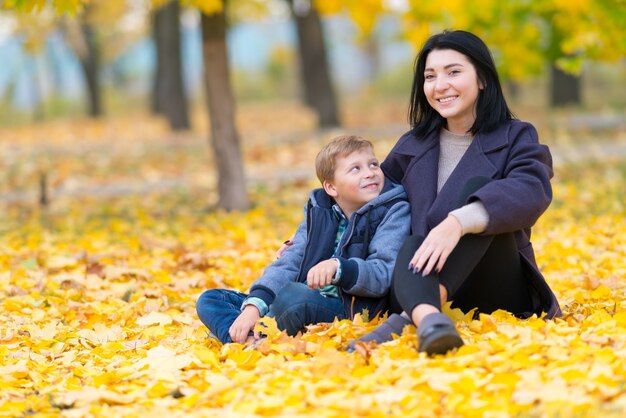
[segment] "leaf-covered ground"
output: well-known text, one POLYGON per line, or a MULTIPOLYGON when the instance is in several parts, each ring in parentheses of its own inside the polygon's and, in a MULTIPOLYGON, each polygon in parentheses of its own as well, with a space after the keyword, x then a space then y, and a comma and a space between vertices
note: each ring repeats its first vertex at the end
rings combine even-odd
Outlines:
MULTIPOLYGON (((364 318, 314 326, 300 338, 285 337, 269 323, 268 340, 255 348, 235 344, 224 346, 210 339, 195 314, 195 300, 205 288, 224 287, 245 290, 273 258, 274 251, 298 223, 307 190, 316 184, 311 173, 314 154, 321 143, 334 133, 308 134, 308 120, 301 121, 302 133, 281 132, 285 118, 262 121, 273 128, 272 135, 246 135, 245 150, 254 208, 245 213, 223 213, 206 210, 215 200, 209 151, 203 138, 194 134, 168 138, 163 125, 145 120, 63 124, 0 131, 3 170, 0 235, 0 416, 292 416, 533 417, 626 416, 626 229, 624 199, 626 192, 626 159, 617 156, 600 161, 557 166, 554 203, 535 228, 533 238, 540 266, 559 297, 565 316, 553 321, 516 319, 502 311, 475 320, 452 311, 466 344, 458 353, 432 359, 416 352, 414 329, 390 343, 349 355, 343 351, 348 342, 375 326, 379 320, 364 318), (45 211, 35 205, 43 172, 52 202, 45 211)), ((395 139, 390 133, 372 131, 380 157, 395 139)), ((258 126, 258 120, 243 120, 244 126, 258 126)))

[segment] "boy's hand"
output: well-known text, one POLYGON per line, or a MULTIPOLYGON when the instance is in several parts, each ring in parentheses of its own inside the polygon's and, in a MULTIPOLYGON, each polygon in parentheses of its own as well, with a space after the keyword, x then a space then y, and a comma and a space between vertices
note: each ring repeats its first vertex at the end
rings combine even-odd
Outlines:
MULTIPOLYGON (((249 338, 249 332, 253 329, 260 318, 259 310, 253 305, 247 305, 233 323, 229 329, 229 334, 233 342, 243 344, 247 342, 249 338)), ((255 333, 254 339, 259 338, 255 333)))
POLYGON ((307 283, 309 287, 315 290, 325 286, 330 285, 332 280, 336 273, 338 268, 338 261, 335 259, 331 259, 320 262, 316 265, 310 269, 307 275, 307 283))

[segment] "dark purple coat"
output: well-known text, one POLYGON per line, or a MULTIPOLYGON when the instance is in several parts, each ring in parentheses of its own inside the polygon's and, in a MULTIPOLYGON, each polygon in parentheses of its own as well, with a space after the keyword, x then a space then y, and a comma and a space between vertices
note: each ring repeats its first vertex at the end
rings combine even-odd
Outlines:
POLYGON ((454 210, 466 181, 473 177, 485 177, 494 179, 469 197, 467 203, 477 200, 481 201, 489 215, 489 222, 483 234, 497 234, 513 232, 531 288, 531 294, 535 303, 535 312, 546 312, 548 319, 561 314, 556 298, 539 271, 530 240, 531 227, 550 204, 552 197, 550 179, 553 175, 551 154, 547 146, 540 144, 535 128, 529 123, 513 120, 502 124, 497 130, 483 134, 477 134, 466 152, 438 194, 437 189, 437 180, 439 153, 439 132, 434 132, 423 138, 417 138, 411 130, 400 138, 381 166, 385 175, 395 182, 400 182, 406 189, 411 207, 411 220, 412 234, 426 236, 428 232, 446 218, 450 211, 454 210))

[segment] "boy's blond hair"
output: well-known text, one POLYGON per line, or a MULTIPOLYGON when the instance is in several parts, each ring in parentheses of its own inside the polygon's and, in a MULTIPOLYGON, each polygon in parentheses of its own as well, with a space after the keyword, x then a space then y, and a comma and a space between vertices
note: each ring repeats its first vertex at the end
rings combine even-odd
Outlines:
POLYGON ((373 150, 373 144, 369 141, 359 136, 353 135, 343 135, 334 138, 320 150, 315 160, 316 174, 321 183, 333 181, 336 167, 336 161, 338 157, 345 157, 354 152, 369 148, 373 150))

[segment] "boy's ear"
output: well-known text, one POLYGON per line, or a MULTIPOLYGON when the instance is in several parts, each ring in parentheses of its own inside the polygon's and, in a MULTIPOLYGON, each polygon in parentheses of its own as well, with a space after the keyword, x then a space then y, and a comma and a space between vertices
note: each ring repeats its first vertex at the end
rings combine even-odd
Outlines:
POLYGON ((336 189, 335 188, 333 184, 327 181, 324 181, 323 183, 323 187, 325 191, 328 195, 332 197, 336 197, 337 195, 336 189))

